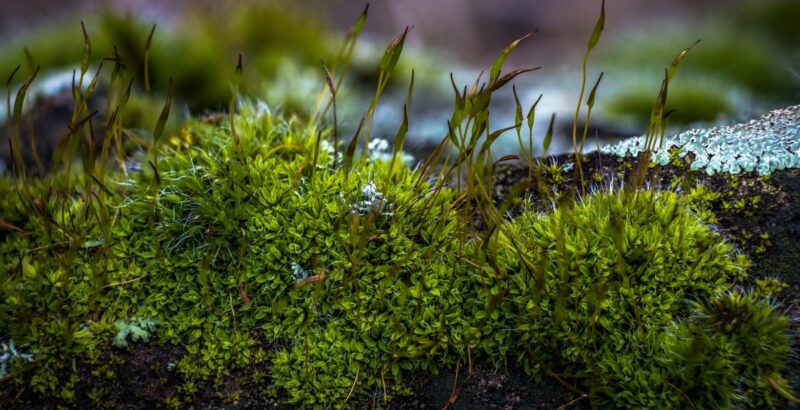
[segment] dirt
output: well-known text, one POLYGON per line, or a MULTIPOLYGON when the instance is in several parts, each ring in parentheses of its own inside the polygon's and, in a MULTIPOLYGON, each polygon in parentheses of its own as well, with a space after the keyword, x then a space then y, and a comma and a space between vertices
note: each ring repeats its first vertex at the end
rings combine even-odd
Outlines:
MULTIPOLYGON (((80 380, 74 388, 74 401, 68 408, 85 408, 147 409, 169 407, 172 402, 181 408, 218 409, 283 409, 292 407, 284 404, 283 398, 270 395, 269 367, 268 362, 250 369, 233 371, 217 385, 209 384, 201 387, 195 394, 187 395, 182 390, 183 380, 171 364, 176 362, 184 352, 178 346, 138 345, 131 350, 114 349, 103 352, 97 361, 92 363, 78 362, 75 367, 80 380), (262 378, 254 377, 255 374, 266 375, 262 378)), ((487 364, 478 363, 471 369, 460 367, 436 375, 420 372, 407 375, 403 387, 406 393, 392 393, 388 401, 384 401, 379 391, 372 397, 353 402, 355 408, 382 408, 400 410, 423 409, 524 409, 585 408, 588 402, 552 380, 532 381, 521 369, 497 370, 487 364)), ((43 398, 22 387, 1 393, 0 407, 6 409, 59 409, 66 405, 65 401, 55 397, 43 398)))
POLYGON ((224 377, 219 385, 208 384, 200 387, 196 393, 188 394, 181 390, 184 380, 175 368, 175 364, 185 352, 180 346, 140 344, 130 350, 112 349, 102 352, 97 360, 92 362, 78 361, 75 366, 79 380, 74 389, 74 402, 69 405, 63 400, 54 397, 42 398, 24 387, 0 393, 0 409, 55 409, 64 407, 86 409, 90 408, 149 409, 177 406, 182 408, 191 407, 201 409, 273 409, 290 408, 281 404, 281 397, 272 397, 267 393, 270 382, 268 362, 245 369, 236 370, 224 377))
POLYGON ((414 409, 450 409, 455 410, 504 409, 546 409, 565 408, 578 409, 587 407, 588 401, 552 380, 546 379, 538 383, 532 380, 520 369, 513 369, 505 371, 497 370, 487 364, 479 364, 471 370, 460 367, 438 377, 432 377, 428 374, 415 374, 408 385, 415 393, 409 397, 399 397, 389 404, 386 408, 399 410, 414 409))

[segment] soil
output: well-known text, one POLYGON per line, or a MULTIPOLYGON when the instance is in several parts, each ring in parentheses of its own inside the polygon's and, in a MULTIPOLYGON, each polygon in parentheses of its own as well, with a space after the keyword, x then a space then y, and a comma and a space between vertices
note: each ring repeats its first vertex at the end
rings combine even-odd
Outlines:
POLYGON ((414 374, 408 386, 415 392, 409 397, 398 397, 386 407, 399 410, 414 409, 451 409, 455 410, 504 409, 546 409, 567 408, 578 409, 585 408, 588 402, 585 398, 575 394, 553 380, 545 379, 538 383, 532 380, 520 368, 506 371, 499 371, 487 364, 478 364, 470 373, 468 369, 458 367, 449 373, 434 377, 428 374, 414 374))
MULTIPOLYGON (((138 345, 131 350, 114 349, 103 352, 93 363, 79 362, 76 367, 79 381, 75 387, 73 408, 150 409, 168 407, 171 402, 182 408, 215 409, 288 409, 293 407, 285 404, 285 398, 270 394, 269 366, 268 361, 249 369, 232 371, 219 385, 209 384, 201 387, 195 394, 187 395, 182 390, 183 380, 170 364, 176 362, 184 352, 179 346, 138 345)), ((534 382, 520 369, 501 371, 479 361, 471 370, 460 366, 436 375, 420 372, 407 375, 402 389, 407 393, 394 393, 384 402, 380 391, 360 402, 353 402, 354 408, 382 408, 400 410, 423 409, 525 409, 586 408, 588 402, 552 380, 534 382)), ((0 409, 39 409, 46 410, 63 408, 65 401, 54 397, 43 398, 23 386, 0 393, 0 409)))

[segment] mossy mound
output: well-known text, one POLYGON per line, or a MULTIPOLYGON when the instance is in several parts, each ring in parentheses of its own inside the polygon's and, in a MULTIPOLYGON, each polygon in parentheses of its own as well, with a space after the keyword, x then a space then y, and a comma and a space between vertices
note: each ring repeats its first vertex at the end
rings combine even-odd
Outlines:
MULTIPOLYGON (((343 360, 330 367, 322 361, 306 361, 305 373, 298 366, 282 367, 290 359, 279 352, 274 377, 321 386, 317 389, 294 389, 291 381, 280 387, 289 391, 291 401, 310 404, 343 399, 360 372, 359 391, 400 375, 400 369, 433 368, 448 364, 466 345, 465 320, 459 307, 474 288, 460 244, 465 225, 457 220, 452 190, 434 189, 403 164, 361 159, 346 173, 340 153, 336 165, 328 135, 247 105, 235 119, 237 142, 232 139, 231 129, 197 122, 160 150, 159 160, 141 159, 147 168, 132 167, 127 178, 116 174, 105 203, 84 199, 79 181, 70 196, 45 202, 42 216, 24 213, 27 205, 48 193, 33 187, 20 192, 24 199, 5 194, 4 221, 21 232, 4 234, 4 333, 23 346, 37 346, 36 356, 54 367, 33 383, 42 393, 57 388, 56 374, 67 365, 41 348, 65 346, 70 353, 85 354, 106 343, 114 332, 146 336, 153 329, 161 342, 186 344, 187 354, 176 365, 187 381, 184 393, 191 394, 196 383, 227 374, 232 369, 268 359, 262 341, 281 344, 293 358, 324 353, 307 347, 322 334, 336 354, 324 354, 328 360, 343 360), (113 215, 106 230, 86 221, 93 211, 113 215), (158 325, 131 328, 130 324, 144 320, 158 325), (80 239, 63 232, 68 228, 82 233, 80 239)), ((6 194, 20 185, 5 179, 6 194)))
POLYGON ((119 299, 132 308, 128 315, 159 318, 161 338, 174 342, 189 340, 197 344, 203 357, 218 357, 220 362, 203 364, 199 356, 186 357, 187 377, 206 376, 204 369, 223 371, 234 357, 247 363, 250 348, 261 338, 286 346, 288 353, 279 353, 274 375, 291 394, 291 400, 312 404, 327 400, 342 401, 360 372, 359 389, 373 387, 383 376, 399 376, 400 366, 411 369, 420 363, 445 365, 449 353, 464 346, 463 318, 458 308, 470 290, 465 261, 459 260, 455 237, 464 228, 455 217, 451 191, 432 192, 427 183, 416 184, 416 175, 398 162, 393 171, 387 163, 369 161, 347 173, 333 168, 333 151, 322 149, 313 162, 318 134, 295 122, 284 122, 269 115, 250 112, 236 119, 240 145, 231 142, 229 130, 205 126, 193 128, 192 135, 200 147, 174 153, 159 164, 161 184, 155 199, 149 186, 150 176, 142 174, 126 184, 131 190, 127 203, 119 210, 128 217, 118 225, 115 253, 129 263, 125 277, 143 279, 120 290, 119 299), (154 226, 157 242, 148 226, 154 226), (304 365, 288 365, 296 359, 304 365))
MULTIPOLYGON (((775 403, 777 395, 765 380, 786 361, 773 356, 788 353, 787 323, 763 297, 725 293, 744 279, 748 261, 742 256, 735 257, 732 246, 721 240, 692 210, 691 204, 673 192, 624 191, 595 193, 573 207, 559 207, 551 215, 526 211, 510 225, 505 252, 500 252, 500 266, 511 267, 496 332, 513 328, 512 358, 522 362, 534 375, 554 375, 565 380, 580 380, 593 402, 606 407, 665 408, 678 407, 687 399, 699 407, 716 406, 722 403, 748 403, 751 395, 775 403), (760 324, 748 319, 750 338, 742 334, 731 337, 719 329, 720 322, 707 322, 704 308, 699 308, 690 301, 726 300, 735 296, 751 315, 769 317, 760 324), (713 357, 725 367, 716 376, 681 371, 698 359, 694 355, 713 357), (764 346, 757 359, 770 362, 765 366, 753 366, 746 353, 723 356, 710 353, 718 348, 733 352, 751 351, 752 343, 764 346), (687 349, 686 329, 701 329, 706 344, 687 349), (760 344, 761 336, 772 340, 760 344), (693 390, 699 382, 704 388, 693 390)), ((739 318, 718 319, 730 327, 739 326, 739 318)))
MULTIPOLYGON (((97 144, 84 122, 72 123, 52 173, 34 180, 17 154, 11 176, 0 180, 0 380, 4 402, 14 388, 32 391, 21 405, 57 398, 65 405, 116 406, 107 400, 108 386, 78 387, 115 372, 102 358, 125 362, 112 352, 158 342, 162 354, 150 354, 151 374, 163 375, 162 367, 181 381, 157 406, 191 405, 232 378, 247 378, 279 401, 306 407, 356 407, 400 393, 403 375, 465 363, 471 371, 473 356, 502 367, 518 362, 534 377, 550 376, 602 407, 681 407, 684 398, 701 407, 774 405, 792 397, 781 374, 788 353, 787 322, 762 295, 735 290, 745 277, 747 262, 704 222, 712 217, 689 197, 642 187, 593 192, 576 201, 569 195, 555 195, 542 177, 547 170, 553 185, 565 183, 564 167, 555 165, 527 173, 546 199, 559 203, 546 213, 533 212, 533 204, 517 218, 504 217, 505 206, 494 202, 492 142, 514 127, 521 142, 522 108, 517 105, 517 126, 493 131, 488 127, 491 94, 528 69, 502 73, 502 64, 520 39, 504 50, 490 70, 488 83, 457 94, 447 136, 425 164, 412 170, 401 157, 408 121, 405 114, 393 148, 369 141, 376 106, 402 51, 407 30, 388 45, 381 63, 377 92, 354 137, 344 148, 338 134, 335 79, 328 75, 334 128, 322 127, 327 109, 310 119, 272 113, 264 104, 230 102, 231 113, 192 121, 179 132, 163 135, 172 100, 165 102, 151 138, 131 136, 114 116, 106 128, 117 139, 114 166, 109 143, 97 144), (127 157, 122 146, 122 133, 142 149, 127 157), (93 368, 82 381, 76 363, 93 368)), ((87 97, 78 91, 74 122, 88 112, 87 97)), ((530 166, 539 166, 531 153, 525 159, 530 166)), ((10 146, 21 147, 19 132, 10 146)), ((127 94, 113 101, 124 107, 127 94)), ((533 108, 527 119, 532 133, 533 108)), ((356 26, 364 25, 366 9, 356 26)))
POLYGON ((786 322, 761 296, 737 296, 734 316, 709 313, 745 275, 746 262, 696 215, 689 200, 670 192, 597 192, 570 206, 569 200, 549 213, 525 212, 487 238, 463 218, 464 197, 398 161, 343 156, 334 150, 329 132, 272 114, 262 106, 246 104, 230 125, 195 122, 126 170, 109 175, 105 186, 96 178, 63 173, 32 183, 3 179, 1 333, 24 354, 10 359, 5 383, 28 383, 40 395, 72 401, 79 378, 70 376, 72 359, 91 360, 105 350, 153 343, 181 345, 186 352, 170 363, 182 378, 179 398, 171 397, 170 406, 189 399, 203 386, 237 372, 269 364, 273 396, 304 406, 342 406, 391 393, 407 371, 437 371, 453 363, 486 356, 498 365, 521 362, 533 376, 577 381, 594 403, 605 407, 678 406, 683 395, 700 405, 779 403, 786 386, 780 374, 788 349, 786 322), (721 374, 704 372, 690 370, 710 359, 721 374), (704 336, 701 345, 689 343, 698 335, 704 336))

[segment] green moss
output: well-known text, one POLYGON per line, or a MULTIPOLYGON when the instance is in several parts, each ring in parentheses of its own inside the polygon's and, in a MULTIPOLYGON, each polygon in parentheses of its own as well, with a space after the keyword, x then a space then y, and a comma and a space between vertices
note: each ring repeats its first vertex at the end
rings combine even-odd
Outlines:
MULTIPOLYGON (((676 318, 685 317, 691 311, 685 300, 709 300, 721 296, 736 282, 744 278, 746 264, 742 257, 734 257, 732 246, 723 241, 692 212, 685 201, 674 193, 632 192, 619 191, 615 193, 597 193, 572 207, 560 208, 547 215, 527 212, 515 220, 508 231, 511 245, 501 255, 501 266, 509 266, 511 280, 506 283, 504 315, 496 330, 516 328, 517 337, 511 355, 535 374, 558 374, 561 378, 581 380, 594 402, 613 407, 669 407, 678 405, 682 397, 675 390, 676 378, 673 367, 665 365, 664 346, 669 343, 676 318), (528 263, 523 264, 517 253, 521 250, 528 263)), ((732 381, 719 389, 730 389, 731 393, 721 392, 725 400, 736 402, 737 381, 732 381)), ((729 363, 731 376, 735 374, 738 359, 729 363)), ((785 339, 778 349, 788 348, 785 339)), ((697 375, 704 382, 717 383, 697 375)))
MULTIPOLYGON (((636 191, 593 192, 574 204, 568 195, 556 195, 558 206, 546 215, 528 209, 512 221, 504 220, 491 200, 493 168, 490 143, 501 134, 487 129, 490 94, 520 73, 500 74, 500 66, 512 47, 503 52, 484 91, 457 95, 449 142, 462 150, 450 172, 413 170, 373 144, 368 154, 356 154, 357 139, 343 156, 335 131, 290 115, 273 114, 262 104, 242 103, 238 113, 214 123, 192 120, 179 133, 141 144, 149 149, 130 159, 128 170, 115 170, 91 161, 92 149, 76 148, 83 156, 80 170, 61 169, 41 179, 0 179, 0 334, 33 355, 35 363, 12 359, 7 382, 29 385, 39 394, 74 404, 79 377, 72 363, 134 340, 181 346, 182 355, 173 359, 182 384, 162 405, 174 407, 192 403, 201 391, 218 390, 234 372, 270 363, 271 393, 300 407, 345 406, 394 391, 407 371, 422 370, 434 373, 454 363, 482 356, 501 366, 520 364, 535 377, 551 376, 588 394, 592 405, 607 407, 679 407, 684 397, 704 407, 773 404, 791 396, 780 374, 788 352, 785 334, 788 320, 758 296, 730 290, 744 279, 748 262, 708 226, 707 203, 717 198, 699 188, 684 198, 672 192, 636 191), (485 131, 488 143, 478 142, 485 131)), ((554 163, 538 173, 551 185, 568 183, 567 168, 554 163)), ((398 39, 389 47, 378 95, 400 50, 398 39)), ((109 402, 103 386, 94 386, 87 396, 96 406, 109 402)), ((779 285, 763 282, 758 291, 767 294, 779 285)), ((237 401, 236 390, 221 399, 237 401)))
POLYGON ((678 372, 681 392, 698 408, 724 408, 744 406, 751 408, 776 408, 781 406, 781 396, 790 397, 788 383, 780 374, 784 368, 789 351, 789 337, 787 333, 789 318, 781 314, 775 306, 757 293, 747 293, 735 290, 703 302, 692 303, 691 316, 679 325, 669 345, 675 356, 668 364, 672 370, 678 372))
MULTIPOLYGON (((16 371, 29 372, 31 385, 44 394, 73 389, 56 378, 71 359, 108 345, 126 317, 154 318, 160 325, 138 327, 157 336, 158 343, 181 343, 187 352, 176 362, 185 399, 236 370, 270 360, 275 394, 297 404, 313 406, 361 399, 371 392, 391 391, 406 371, 418 369, 435 372, 461 359, 469 350, 501 364, 520 362, 536 377, 547 375, 577 382, 601 406, 675 406, 684 394, 697 403, 778 403, 772 383, 786 389, 779 370, 786 352, 784 318, 770 328, 763 355, 744 339, 709 336, 699 354, 720 361, 714 369, 728 378, 684 372, 686 332, 694 334, 702 304, 721 297, 745 277, 746 261, 705 224, 697 212, 713 195, 697 187, 687 199, 670 192, 597 192, 572 205, 566 202, 546 215, 528 211, 499 229, 503 233, 487 241, 470 232, 470 224, 459 216, 457 192, 418 182, 419 174, 398 163, 358 158, 349 173, 335 166, 330 146, 316 141, 330 135, 247 104, 234 118, 238 144, 231 138, 230 126, 195 122, 159 149, 158 178, 151 168, 116 176, 107 205, 116 217, 109 235, 84 215, 102 211, 100 203, 85 203, 81 178, 54 177, 49 183, 74 186, 71 196, 47 196, 45 185, 31 184, 15 198, 4 196, 3 220, 24 232, 3 232, 3 332, 37 356, 38 369, 15 363, 16 371), (273 356, 259 347, 265 342, 280 346, 273 356), (26 212, 31 204, 42 209, 41 215, 26 212), (771 366, 743 367, 746 360, 771 366), (727 356, 716 353, 718 349, 742 353, 727 356), (765 370, 773 382, 762 383, 765 370)), ((742 296, 755 312, 766 309, 749 296, 742 296)), ((5 193, 17 188, 21 182, 3 180, 5 193)), ((730 324, 750 330, 760 326, 754 321, 730 324)), ((102 402, 105 392, 96 390, 91 398, 102 402)), ((778 315, 772 310, 753 315, 778 315)))
MULTIPOLYGON (((332 170, 332 153, 320 152, 316 168, 312 163, 316 134, 301 125, 247 109, 237 120, 241 154, 225 129, 195 123, 191 130, 197 147, 167 152, 159 163, 160 185, 154 198, 151 177, 143 173, 122 184, 129 190, 115 233, 114 256, 127 261, 125 268, 114 275, 114 281, 138 280, 119 289, 114 298, 130 315, 159 318, 158 334, 164 341, 193 343, 182 363, 199 362, 186 372, 200 371, 201 379, 240 363, 246 365, 254 337, 287 344, 293 357, 318 332, 329 333, 335 317, 338 333, 361 348, 360 356, 329 347, 361 368, 359 390, 376 385, 383 372, 399 377, 399 368, 442 366, 452 360, 451 352, 465 347, 463 318, 458 308, 470 290, 469 280, 453 239, 460 230, 449 190, 432 195, 425 184, 415 190, 416 175, 398 163, 391 175, 387 163, 365 163, 348 176, 332 170), (440 224, 425 223, 423 218, 435 220, 440 224)), ((326 370, 342 371, 338 365, 297 374, 311 379, 298 382, 326 384, 314 393, 339 397, 336 388, 353 384, 351 375, 326 376, 326 370)), ((334 361, 334 352, 323 353, 334 361)), ((335 343, 324 339, 313 343, 335 343)))

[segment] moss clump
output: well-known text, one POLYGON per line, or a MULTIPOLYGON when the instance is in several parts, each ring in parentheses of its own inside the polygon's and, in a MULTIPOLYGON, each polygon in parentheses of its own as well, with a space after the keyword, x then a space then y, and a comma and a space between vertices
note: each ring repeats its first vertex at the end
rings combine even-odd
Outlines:
POLYGON ((126 267, 114 276, 120 280, 140 279, 118 290, 114 299, 126 308, 125 315, 159 318, 158 334, 164 342, 188 342, 200 347, 190 360, 204 362, 212 372, 224 372, 235 364, 246 365, 251 347, 260 339, 286 347, 274 369, 279 380, 290 378, 303 385, 319 385, 314 389, 286 387, 293 402, 314 403, 345 398, 359 371, 358 392, 400 375, 400 369, 441 367, 453 359, 452 351, 464 348, 464 319, 459 308, 471 289, 455 240, 465 226, 457 221, 451 191, 432 192, 426 183, 415 186, 418 176, 398 162, 393 170, 386 163, 367 160, 349 173, 334 169, 333 154, 323 146, 315 155, 318 134, 298 122, 287 121, 247 106, 235 122, 240 145, 233 142, 228 129, 196 123, 190 130, 197 147, 169 149, 159 162, 159 183, 156 189, 152 174, 140 173, 122 184, 129 192, 115 230, 114 255, 126 262, 126 267), (303 372, 296 366, 281 367, 290 360, 301 360, 305 365, 303 372), (320 355, 333 362, 344 361, 348 365, 327 365, 320 355))
POLYGON ((97 294, 104 284, 104 273, 118 269, 119 261, 106 259, 103 245, 98 245, 97 238, 101 236, 101 229, 84 215, 97 209, 81 195, 80 179, 66 174, 47 180, 22 181, 0 178, 0 295, 0 334, 4 342, 14 342, 30 351, 35 363, 20 363, 10 368, 11 378, 20 382, 27 380, 35 392, 70 396, 74 380, 67 378, 59 380, 59 376, 77 355, 91 355, 100 340, 97 334, 110 334, 111 324, 93 320, 101 305, 97 294), (56 191, 68 186, 75 186, 75 191, 56 191), (33 374, 25 374, 33 369, 33 374))
POLYGON ((789 383, 781 376, 789 353, 789 338, 787 332, 789 318, 781 314, 775 306, 758 292, 749 293, 734 290, 705 301, 691 303, 691 315, 678 326, 670 341, 668 350, 674 354, 672 360, 666 362, 675 374, 676 384, 687 398, 698 408, 725 408, 746 406, 750 408, 776 408, 782 405, 782 397, 791 398, 789 383))
MULTIPOLYGON (((671 332, 679 318, 687 316, 692 310, 687 300, 711 301, 728 291, 732 284, 743 279, 747 263, 743 257, 734 257, 732 248, 693 214, 685 200, 671 192, 620 192, 596 193, 572 207, 560 207, 547 216, 527 211, 510 224, 507 247, 500 254, 500 265, 510 268, 504 290, 503 315, 494 332, 513 329, 516 335, 510 356, 522 362, 535 375, 545 374, 580 380, 594 402, 613 407, 675 407, 690 390, 676 387, 702 380, 728 401, 738 403, 740 357, 726 357, 731 383, 724 385, 700 375, 676 374, 676 366, 667 366, 671 352, 664 349, 674 340, 671 332)), ((787 340, 776 339, 766 343, 779 351, 787 350, 787 340)), ((713 338, 705 354, 724 345, 725 341, 713 338)), ((751 360, 773 360, 773 351, 766 357, 751 360)), ((781 322, 776 325, 785 333, 786 323, 781 322)), ((760 355, 762 351, 753 350, 746 354, 760 355)), ((757 376, 751 375, 747 380, 755 382, 757 376)))

